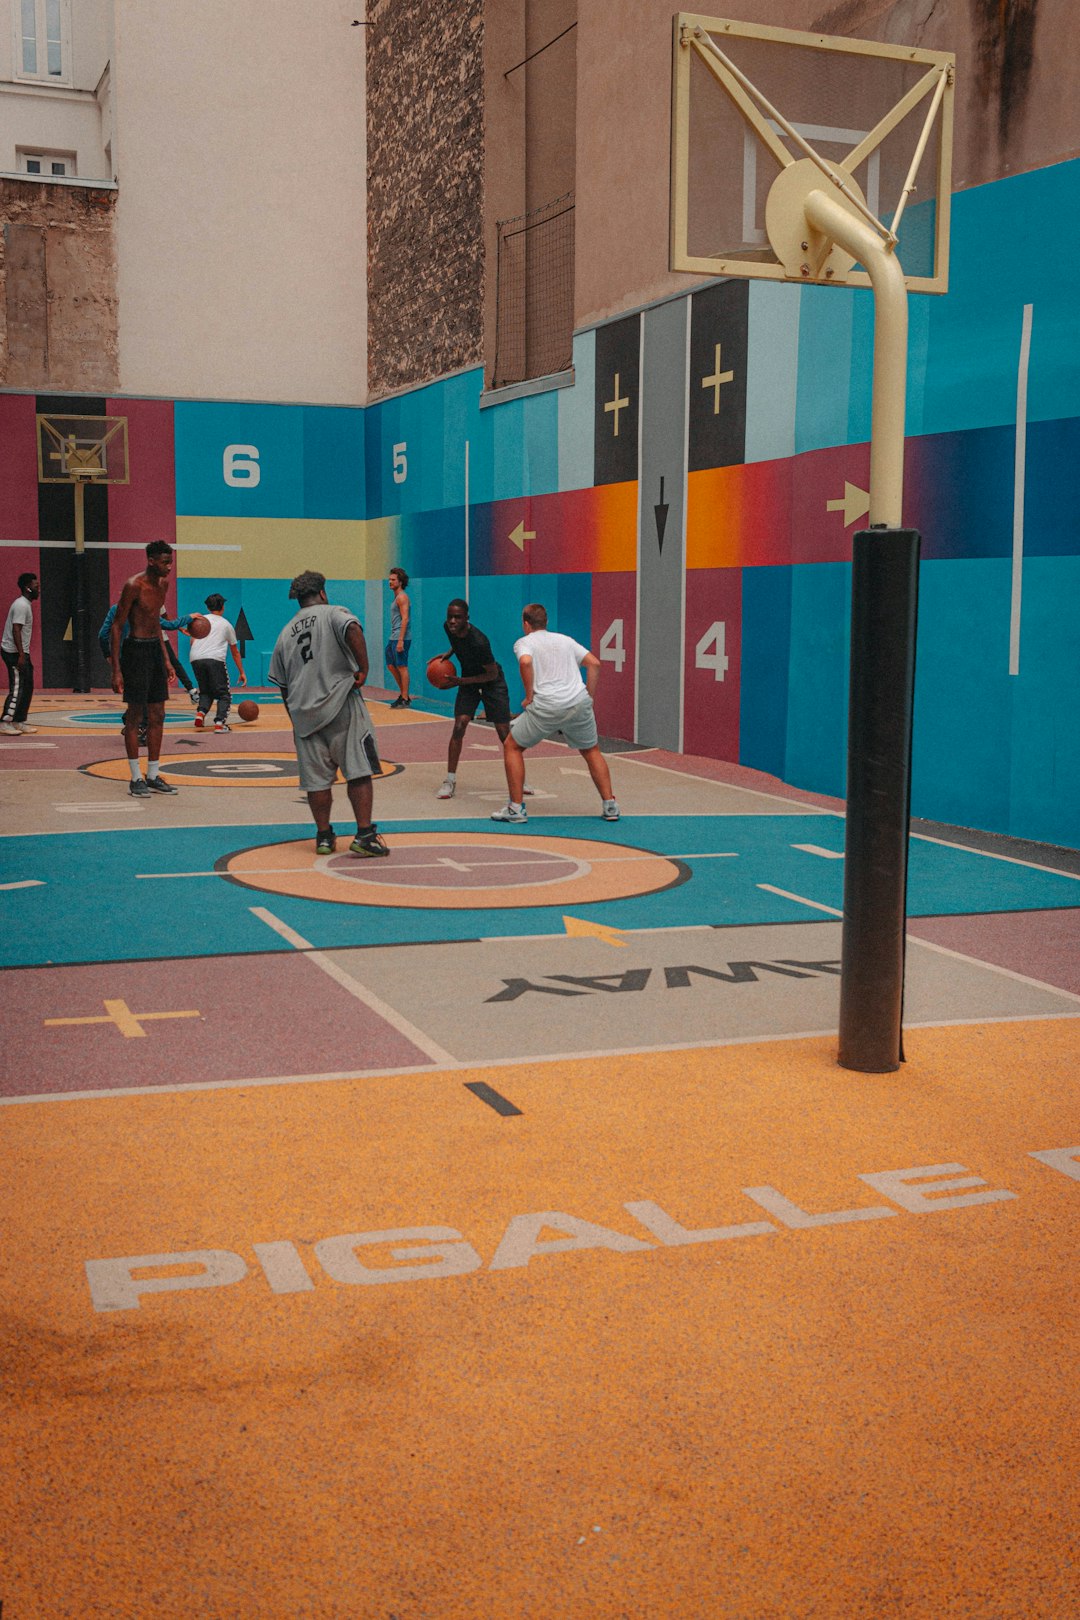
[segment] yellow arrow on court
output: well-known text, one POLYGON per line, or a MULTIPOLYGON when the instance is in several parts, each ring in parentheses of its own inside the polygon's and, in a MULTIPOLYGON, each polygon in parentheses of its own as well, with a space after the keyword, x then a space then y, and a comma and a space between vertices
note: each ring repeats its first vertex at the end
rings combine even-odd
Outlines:
POLYGON ((624 949, 629 942, 621 937, 619 930, 607 925, 589 922, 564 915, 563 920, 568 937, 592 937, 597 938, 610 945, 624 949))
POLYGON ((525 541, 535 539, 536 535, 535 531, 526 531, 524 524, 522 519, 507 538, 523 553, 525 541))
POLYGON ((850 526, 869 511, 870 498, 869 493, 845 480, 843 499, 834 499, 827 502, 827 511, 842 511, 844 515, 844 527, 850 526))

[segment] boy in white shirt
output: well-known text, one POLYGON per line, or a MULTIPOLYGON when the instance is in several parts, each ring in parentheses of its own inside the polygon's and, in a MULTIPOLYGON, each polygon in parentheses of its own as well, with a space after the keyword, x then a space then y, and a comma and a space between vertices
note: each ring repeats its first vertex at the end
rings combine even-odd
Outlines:
POLYGON ((192 670, 199 687, 199 697, 194 723, 196 729, 203 729, 211 704, 216 702, 214 732, 223 733, 231 730, 227 722, 231 699, 226 660, 230 647, 238 673, 238 684, 242 687, 247 684, 234 627, 222 614, 226 599, 219 593, 213 593, 205 599, 210 627, 210 634, 193 642, 192 670))
POLYGON ((600 659, 572 638, 548 630, 546 609, 534 602, 523 609, 523 636, 514 644, 525 691, 522 713, 513 720, 504 744, 504 760, 510 800, 503 809, 492 814, 491 820, 517 825, 528 821, 523 799, 525 769, 524 750, 561 733, 569 744, 580 751, 603 803, 602 819, 617 821, 621 811, 612 795, 610 771, 599 745, 592 699, 600 671, 600 659))
POLYGON ((19 591, 8 612, 2 636, 2 657, 7 668, 9 689, 0 720, 0 731, 8 735, 34 734, 37 728, 26 722, 34 689, 34 672, 30 652, 34 616, 32 605, 40 593, 38 575, 24 572, 18 579, 19 591))

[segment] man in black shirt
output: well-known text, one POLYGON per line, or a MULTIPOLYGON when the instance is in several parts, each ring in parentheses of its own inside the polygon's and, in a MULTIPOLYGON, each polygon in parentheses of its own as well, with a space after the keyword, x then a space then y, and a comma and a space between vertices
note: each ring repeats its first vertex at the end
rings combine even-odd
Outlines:
MULTIPOLYGON (((458 688, 455 702, 454 729, 449 743, 447 775, 436 796, 441 799, 453 798, 456 788, 456 773, 465 734, 482 700, 486 719, 492 723, 501 742, 508 736, 511 718, 508 689, 501 666, 496 662, 487 636, 469 622, 467 601, 456 598, 449 603, 444 628, 450 644, 449 656, 457 657, 462 673, 450 683, 458 688)), ((530 796, 532 790, 526 787, 523 791, 530 796)))

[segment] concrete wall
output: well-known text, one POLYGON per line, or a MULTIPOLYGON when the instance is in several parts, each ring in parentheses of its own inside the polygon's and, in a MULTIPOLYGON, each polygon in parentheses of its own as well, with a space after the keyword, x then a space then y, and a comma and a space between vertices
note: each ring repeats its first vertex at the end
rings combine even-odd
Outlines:
POLYGON ((184 0, 116 0, 114 73, 120 316, 120 375, 123 391, 186 397, 359 403, 366 390, 365 42, 353 0, 184 0))
MULTIPOLYGON (((668 272, 668 250, 672 4, 667 0, 581 0, 578 48, 576 325, 580 328, 647 301, 685 290, 694 278, 668 272)), ((953 51, 957 57, 956 131, 953 185, 955 191, 1072 158, 1080 151, 1080 54, 1076 50, 1075 0, 1020 0, 1006 9, 993 0, 944 0, 933 6, 910 0, 848 0, 826 8, 816 0, 743 0, 737 15, 744 21, 953 51)), ((990 251, 1008 251, 1004 241, 990 251)))
POLYGON ((477 362, 482 345, 483 229, 483 0, 369 0, 367 11, 369 243, 369 386, 375 396, 477 362))
POLYGON ((92 392, 115 389, 118 377, 117 290, 114 220, 115 194, 109 189, 0 177, 0 216, 4 220, 0 247, 0 387, 92 392))

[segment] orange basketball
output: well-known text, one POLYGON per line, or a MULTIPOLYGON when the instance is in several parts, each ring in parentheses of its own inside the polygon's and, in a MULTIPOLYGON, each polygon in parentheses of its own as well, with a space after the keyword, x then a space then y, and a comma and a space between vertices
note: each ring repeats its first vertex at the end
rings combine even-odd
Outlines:
POLYGON ((191 617, 188 629, 190 636, 195 639, 202 639, 209 634, 211 627, 209 620, 204 615, 196 614, 191 617))
POLYGON ((443 656, 439 656, 430 660, 427 666, 426 674, 428 682, 437 689, 442 690, 449 688, 456 675, 455 666, 450 658, 443 656))
POLYGON ((242 721, 248 722, 252 722, 257 719, 260 711, 257 703, 251 700, 245 700, 240 702, 237 708, 237 714, 242 721))

